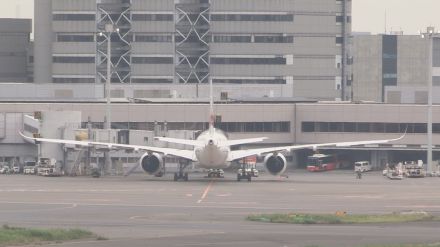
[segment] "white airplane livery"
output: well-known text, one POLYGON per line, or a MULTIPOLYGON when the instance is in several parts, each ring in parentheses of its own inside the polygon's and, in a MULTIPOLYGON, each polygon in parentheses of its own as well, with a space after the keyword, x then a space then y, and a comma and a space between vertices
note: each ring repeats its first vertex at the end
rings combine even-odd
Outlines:
MULTIPOLYGON (((214 116, 212 86, 212 80, 210 83, 210 106, 209 129, 200 134, 196 140, 179 139, 164 137, 156 137, 155 139, 160 141, 178 144, 191 145, 193 149, 187 150, 172 148, 163 148, 159 147, 121 144, 86 141, 79 141, 58 139, 36 138, 26 136, 20 133, 26 140, 33 142, 37 144, 41 142, 77 145, 87 147, 92 146, 113 149, 124 149, 145 152, 139 161, 139 164, 145 172, 151 175, 162 176, 165 170, 165 166, 164 157, 169 155, 177 157, 187 161, 180 164, 178 172, 174 173, 174 181, 179 179, 188 180, 188 173, 184 172, 187 165, 192 162, 198 167, 211 170, 207 177, 215 176, 219 177, 222 176, 222 169, 228 168, 232 162, 251 156, 264 156, 264 165, 267 171, 272 175, 277 176, 281 175, 285 172, 287 164, 286 159, 283 153, 301 149, 312 148, 315 150, 321 147, 344 147, 360 145, 386 143, 396 141, 403 138, 405 134, 395 139, 372 140, 360 141, 328 143, 297 145, 239 150, 231 150, 231 146, 260 142, 266 139, 265 137, 233 140, 229 140, 224 132, 214 127, 214 116)), ((251 174, 237 174, 237 179, 244 178, 251 180, 251 174)), ((131 173, 136 167, 127 173, 131 173)))

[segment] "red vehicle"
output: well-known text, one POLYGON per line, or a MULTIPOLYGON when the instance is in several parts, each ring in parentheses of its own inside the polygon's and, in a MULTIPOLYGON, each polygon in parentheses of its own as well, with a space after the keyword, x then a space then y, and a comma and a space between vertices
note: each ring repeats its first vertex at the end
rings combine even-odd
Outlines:
POLYGON ((326 171, 332 170, 340 168, 346 164, 348 164, 348 162, 346 162, 339 160, 337 155, 335 154, 315 154, 311 156, 308 156, 307 161, 307 170, 311 172, 326 171))

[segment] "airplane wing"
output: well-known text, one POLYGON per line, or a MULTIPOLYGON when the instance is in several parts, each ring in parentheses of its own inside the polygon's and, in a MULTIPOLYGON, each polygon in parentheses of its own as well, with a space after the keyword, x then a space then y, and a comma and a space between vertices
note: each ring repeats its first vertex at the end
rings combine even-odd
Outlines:
POLYGON ((69 140, 57 139, 37 138, 29 137, 20 132, 19 134, 25 139, 29 141, 40 142, 54 143, 63 144, 75 145, 87 147, 93 146, 98 147, 103 147, 111 149, 113 148, 124 149, 131 149, 136 151, 140 150, 153 152, 160 153, 164 155, 170 155, 188 159, 193 161, 197 161, 193 150, 184 150, 169 148, 164 148, 147 146, 135 145, 120 144, 112 143, 96 142, 88 141, 79 141, 69 140))
POLYGON ((249 156, 256 155, 260 155, 273 152, 289 152, 293 150, 303 149, 310 148, 316 149, 320 147, 328 146, 343 147, 372 144, 378 144, 391 142, 401 140, 406 134, 406 133, 398 138, 393 139, 373 140, 362 141, 344 142, 329 143, 313 144, 297 145, 287 146, 275 147, 263 148, 244 150, 236 150, 231 152, 228 158, 228 161, 232 161, 244 158, 249 156))
POLYGON ((179 144, 189 145, 197 147, 199 147, 205 145, 201 142, 196 140, 178 139, 176 138, 160 137, 154 137, 155 140, 159 140, 160 141, 172 143, 179 144))

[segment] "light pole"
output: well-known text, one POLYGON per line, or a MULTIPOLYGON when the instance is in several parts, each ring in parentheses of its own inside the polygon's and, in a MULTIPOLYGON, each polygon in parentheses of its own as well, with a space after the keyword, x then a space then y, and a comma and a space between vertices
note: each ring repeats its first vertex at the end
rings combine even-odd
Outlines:
MULTIPOLYGON (((113 24, 106 24, 104 31, 99 33, 99 36, 106 37, 107 41, 107 71, 105 87, 106 106, 105 127, 108 132, 108 140, 111 144, 112 140, 111 135, 111 77, 112 73, 111 50, 111 39, 112 33, 118 33, 119 29, 113 24)), ((111 161, 110 154, 108 151, 105 156, 105 166, 107 169, 111 168, 111 161)))
POLYGON ((427 57, 428 61, 427 65, 429 66, 428 69, 428 119, 427 134, 428 138, 427 157, 427 173, 432 173, 433 169, 432 158, 432 104, 433 98, 432 94, 433 86, 432 76, 433 58, 433 39, 436 35, 434 27, 428 27, 426 34, 422 34, 422 38, 428 38, 428 55, 427 57))

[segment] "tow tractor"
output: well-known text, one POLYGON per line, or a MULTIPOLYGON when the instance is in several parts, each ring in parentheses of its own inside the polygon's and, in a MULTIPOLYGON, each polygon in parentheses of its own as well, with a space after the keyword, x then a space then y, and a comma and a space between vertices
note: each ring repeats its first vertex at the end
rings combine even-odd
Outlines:
POLYGON ((425 172, 423 169, 423 163, 424 162, 420 161, 417 163, 413 161, 406 161, 404 164, 404 174, 405 176, 410 178, 415 177, 425 177, 425 172))
POLYGON ((53 158, 40 158, 38 162, 37 174, 40 176, 60 176, 62 175, 62 171, 61 166, 58 162, 57 164, 57 160, 53 158))
POLYGON ((241 181, 241 179, 246 179, 250 182, 252 179, 252 175, 247 169, 242 166, 239 170, 238 168, 237 175, 237 181, 241 181))
POLYGON ((252 177, 257 177, 259 176, 259 172, 256 168, 257 158, 256 156, 251 156, 249 157, 243 158, 240 162, 241 165, 237 172, 237 181, 241 181, 241 179, 246 179, 249 181, 253 180, 252 179, 252 177))
POLYGON ((252 177, 257 177, 259 176, 259 172, 255 167, 255 165, 251 164, 244 164, 238 169, 237 174, 237 181, 241 181, 241 179, 246 179, 249 181, 253 180, 252 179, 252 177))
POLYGON ((24 167, 23 170, 23 174, 33 175, 36 174, 37 168, 36 163, 37 162, 29 160, 31 161, 25 161, 24 167))
POLYGON ((399 180, 403 179, 403 176, 402 163, 398 163, 397 165, 395 164, 391 164, 387 165, 386 174, 386 176, 390 179, 395 180, 399 180))

